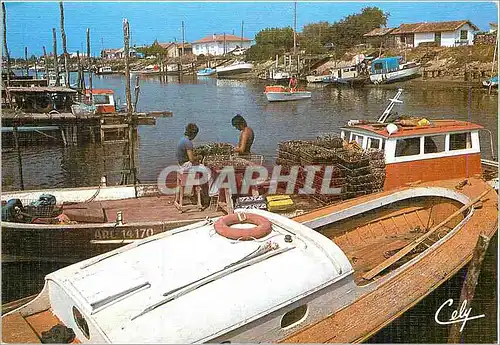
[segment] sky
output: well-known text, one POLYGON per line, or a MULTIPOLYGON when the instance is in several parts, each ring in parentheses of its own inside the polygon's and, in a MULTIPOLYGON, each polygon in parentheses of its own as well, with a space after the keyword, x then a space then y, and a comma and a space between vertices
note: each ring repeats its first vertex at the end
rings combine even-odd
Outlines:
MULTIPOLYGON (((141 1, 129 2, 81 1, 77 2, 64 2, 65 24, 68 52, 84 51, 86 47, 86 28, 90 29, 92 56, 98 56, 103 48, 123 48, 123 18, 127 18, 130 24, 131 45, 151 45, 156 39, 160 42, 182 41, 181 21, 185 26, 185 40, 188 42, 197 40, 209 35, 226 33, 240 36, 242 23, 245 37, 253 39, 258 32, 267 27, 280 27, 293 26, 294 3, 290 1, 263 2, 235 2, 231 1, 213 2, 145 2, 141 1)), ((375 2, 360 1, 354 2, 334 2, 302 1, 298 0, 297 5, 297 31, 301 31, 304 25, 321 21, 336 22, 349 15, 359 13, 363 7, 377 7, 389 14, 388 27, 396 27, 403 23, 457 20, 469 20, 483 31, 488 31, 490 22, 498 22, 498 10, 496 2, 469 1, 465 2, 450 1, 446 2, 403 1, 375 2)), ((7 26, 7 43, 11 57, 24 57, 24 47, 28 47, 28 56, 43 54, 42 46, 46 47, 48 53, 53 52, 52 28, 56 28, 58 40, 58 53, 62 52, 59 3, 55 2, 6 2, 7 26)))

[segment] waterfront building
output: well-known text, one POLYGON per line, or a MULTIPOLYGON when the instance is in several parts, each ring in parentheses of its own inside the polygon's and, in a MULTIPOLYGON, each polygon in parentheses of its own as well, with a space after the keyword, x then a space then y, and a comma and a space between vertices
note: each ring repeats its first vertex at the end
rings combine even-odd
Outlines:
POLYGON ((214 34, 210 36, 207 36, 199 40, 192 42, 192 51, 194 55, 198 55, 202 54, 207 55, 224 55, 233 51, 239 48, 248 49, 252 44, 252 40, 244 37, 228 34, 214 34))
POLYGON ((436 46, 442 46, 449 47, 465 45, 473 45, 475 32, 481 30, 469 20, 460 20, 458 21, 434 22, 425 22, 406 24, 402 24, 389 34, 394 36, 396 45, 402 47, 416 47, 423 43, 434 42, 436 46))

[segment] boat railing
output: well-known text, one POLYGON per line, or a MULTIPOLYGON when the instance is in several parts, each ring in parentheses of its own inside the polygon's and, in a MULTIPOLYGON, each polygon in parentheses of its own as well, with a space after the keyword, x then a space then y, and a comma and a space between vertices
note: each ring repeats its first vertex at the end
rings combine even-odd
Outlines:
POLYGON ((384 123, 390 115, 393 108, 396 103, 403 103, 399 98, 401 95, 403 91, 403 89, 401 88, 399 88, 397 94, 393 97, 395 98, 389 99, 390 103, 386 108, 382 114, 377 121, 377 122, 382 123, 384 123))
MULTIPOLYGON (((490 145, 492 161, 497 161, 497 156, 495 155, 493 143, 493 138, 492 134, 490 130, 485 128, 483 128, 480 130, 487 132, 489 136, 490 145)), ((498 161, 497 164, 498 166, 498 161)))

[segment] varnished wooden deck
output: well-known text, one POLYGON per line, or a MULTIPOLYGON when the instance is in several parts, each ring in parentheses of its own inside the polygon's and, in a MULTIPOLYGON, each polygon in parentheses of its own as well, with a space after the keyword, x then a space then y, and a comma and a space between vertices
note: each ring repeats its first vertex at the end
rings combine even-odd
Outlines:
MULTIPOLYGON (((22 316, 19 312, 11 314, 2 318, 2 341, 6 343, 41 343, 42 333, 48 331, 54 326, 62 323, 50 310, 46 310, 26 317, 22 316)), ((75 338, 72 343, 80 343, 80 341, 75 338)))
MULTIPOLYGON (((428 248, 420 259, 389 276, 383 277, 373 282, 374 288, 343 309, 337 311, 329 317, 309 326, 282 340, 289 343, 317 342, 330 343, 344 343, 361 342, 367 339, 417 303, 453 275, 470 260, 480 232, 490 237, 496 232, 498 225, 498 194, 491 188, 489 193, 482 200, 482 205, 474 210, 474 216, 459 230, 451 236, 442 245, 428 248)), ((487 187, 485 182, 479 179, 471 178, 460 192, 466 195, 471 199, 481 194, 487 187)), ((440 181, 440 186, 454 189, 461 180, 440 181)), ((330 212, 338 206, 317 211, 322 215, 330 212)), ((308 218, 308 214, 296 218, 303 221, 308 218)), ((363 199, 369 200, 370 196, 363 199)))

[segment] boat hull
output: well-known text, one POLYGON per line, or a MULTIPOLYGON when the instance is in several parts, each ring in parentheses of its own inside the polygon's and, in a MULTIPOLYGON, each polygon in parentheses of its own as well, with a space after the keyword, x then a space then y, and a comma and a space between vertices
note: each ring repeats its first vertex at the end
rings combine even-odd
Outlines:
POLYGON ((2 262, 62 262, 73 263, 97 255, 138 240, 185 225, 194 223, 203 219, 207 216, 222 215, 207 210, 200 212, 187 212, 181 215, 173 205, 173 196, 159 196, 155 185, 139 185, 137 190, 139 198, 135 198, 134 186, 101 187, 49 190, 26 192, 7 193, 2 196, 3 200, 15 199, 26 200, 36 200, 41 193, 55 195, 58 204, 63 203, 63 213, 78 212, 80 217, 89 215, 88 223, 82 221, 77 224, 41 224, 10 222, 2 222, 2 262), (123 224, 116 224, 117 211, 122 211, 123 219, 123 224), (105 215, 104 222, 96 222, 96 213, 100 216, 105 215), (94 195, 98 191, 97 195, 91 203, 84 202, 94 195))
POLYGON ((272 102, 293 101, 305 99, 310 99, 311 97, 311 92, 307 91, 299 91, 295 92, 266 92, 266 96, 268 100, 268 101, 272 102))
POLYGON ((417 77, 420 71, 420 66, 416 66, 411 68, 402 69, 392 72, 376 74, 371 74, 370 77, 371 82, 375 84, 383 84, 395 82, 413 78, 417 77))
POLYGON ((228 76, 240 74, 249 72, 253 69, 253 65, 249 63, 243 63, 245 64, 240 64, 232 65, 224 67, 218 67, 216 68, 216 72, 217 76, 228 76))

